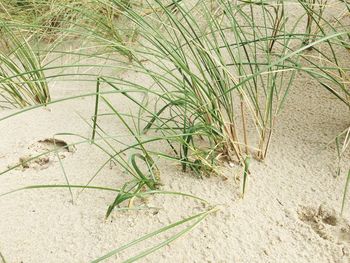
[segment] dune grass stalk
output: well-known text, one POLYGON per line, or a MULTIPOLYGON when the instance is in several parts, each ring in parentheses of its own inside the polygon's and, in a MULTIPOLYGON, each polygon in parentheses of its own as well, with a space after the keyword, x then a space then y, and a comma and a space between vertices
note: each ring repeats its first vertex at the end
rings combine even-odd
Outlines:
POLYGON ((6 262, 5 258, 1 252, 0 253, 0 258, 2 262, 2 263, 6 263, 7 261, 6 262))
POLYGON ((343 157, 347 150, 350 146, 350 127, 349 127, 339 134, 335 139, 338 160, 337 175, 340 175, 341 171, 340 164, 343 157))
POLYGON ((307 20, 305 34, 306 38, 305 36, 304 44, 307 45, 315 40, 315 39, 317 35, 317 30, 320 29, 316 26, 314 29, 314 24, 318 24, 320 23, 326 7, 328 3, 328 0, 299 0, 299 1, 304 8, 306 12, 307 16, 307 20))
POLYGON ((248 155, 244 161, 244 164, 243 179, 242 194, 243 198, 246 191, 247 179, 250 172, 249 171, 250 162, 250 158, 248 155))
POLYGON ((350 170, 349 170, 347 175, 344 189, 342 201, 341 210, 341 214, 343 214, 345 206, 348 190, 348 189, 350 182, 350 170))

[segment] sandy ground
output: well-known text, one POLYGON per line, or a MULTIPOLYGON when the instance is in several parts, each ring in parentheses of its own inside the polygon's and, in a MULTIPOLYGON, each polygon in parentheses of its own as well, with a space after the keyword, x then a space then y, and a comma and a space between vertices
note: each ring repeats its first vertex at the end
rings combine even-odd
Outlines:
MULTIPOLYGON (((247 192, 243 200, 240 195, 241 187, 240 182, 236 180, 237 168, 222 167, 222 175, 199 179, 189 174, 181 173, 178 166, 167 163, 161 163, 163 190, 176 191, 196 195, 219 207, 219 211, 209 216, 190 233, 140 261, 142 262, 294 262, 339 262, 350 263, 350 203, 349 196, 343 217, 338 216, 345 180, 345 170, 348 166, 349 154, 343 158, 341 177, 335 177, 336 163, 335 144, 327 144, 341 131, 350 125, 349 110, 339 103, 334 103, 335 99, 315 82, 300 73, 288 99, 283 114, 279 117, 268 157, 263 163, 252 162, 247 192)), ((204 210, 202 203, 184 197, 156 195, 147 200, 146 205, 153 208, 136 211, 114 211, 108 221, 104 218, 107 207, 115 199, 115 193, 103 191, 73 189, 73 201, 67 188, 57 189, 25 190, 0 197, 0 252, 8 262, 89 262, 122 245, 159 228, 204 210)), ((45 139, 52 138, 56 133, 68 132, 89 136, 92 130, 82 119, 89 119, 93 113, 94 97, 87 97, 33 110, 0 122, 0 172, 19 161, 42 152, 51 147, 45 139)), ((24 186, 43 184, 67 184, 58 158, 52 155, 21 169, 15 169, 0 175, 0 195, 24 186)), ((105 154, 95 147, 86 143, 77 145, 72 151, 61 151, 62 164, 71 184, 85 185, 107 158, 105 154)), ((95 91, 95 84, 87 82, 60 82, 53 85, 52 93, 54 98, 95 91)), ((129 178, 115 166, 106 166, 93 182, 93 186, 120 187, 129 178)), ((119 262, 170 236, 169 232, 158 239, 147 241, 119 255, 110 258, 105 262, 119 262)), ((116 121, 106 119, 112 132, 123 134, 122 125, 116 121)), ((121 107, 130 107, 129 102, 119 96, 109 98, 121 107)), ((80 141, 76 136, 57 136, 69 143, 80 141)), ((0 111, 0 118, 9 115, 13 110, 0 111)))

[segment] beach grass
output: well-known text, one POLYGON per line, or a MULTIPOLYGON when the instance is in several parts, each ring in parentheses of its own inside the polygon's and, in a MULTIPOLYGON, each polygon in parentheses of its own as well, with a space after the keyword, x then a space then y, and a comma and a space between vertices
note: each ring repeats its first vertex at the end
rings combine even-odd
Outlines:
MULTIPOLYGON (((347 13, 331 20, 325 15, 330 1, 238 1, 221 0, 177 1, 152 0, 140 2, 113 0, 109 1, 97 0, 85 5, 81 1, 61 1, 19 1, 14 4, 0 3, 1 35, 7 37, 0 54, 0 85, 2 100, 0 104, 2 108, 25 108, 0 118, 1 121, 36 108, 67 100, 75 100, 85 97, 95 97, 92 120, 81 119, 91 128, 91 136, 70 133, 60 134, 79 137, 82 143, 89 143, 106 154, 107 158, 85 185, 70 185, 63 164, 58 156, 67 185, 47 185, 26 187, 17 190, 43 188, 68 187, 73 200, 72 188, 103 190, 116 192, 115 198, 107 209, 106 218, 122 207, 127 209, 132 207, 135 199, 148 195, 165 194, 162 190, 162 171, 158 165, 159 159, 174 164, 183 172, 189 172, 199 178, 216 174, 219 166, 228 163, 242 167, 242 194, 246 193, 251 163, 266 160, 282 112, 287 111, 285 103, 299 73, 304 73, 318 82, 321 89, 325 89, 335 98, 334 103, 341 103, 350 107, 349 63, 343 59, 339 50, 348 52, 350 45, 350 30, 344 19, 347 13), (49 85, 51 79, 64 79, 70 81, 79 81, 83 77, 96 84, 96 91, 56 100, 51 99, 49 85), (112 161, 131 178, 117 189, 93 185, 94 178, 112 161), (127 70, 139 77, 135 80, 119 77, 116 73, 85 73, 84 68, 127 70), (118 131, 114 133, 107 132, 102 121, 113 116, 124 128, 125 136, 118 131), (292 19, 287 11, 289 4, 297 4, 303 11, 299 17, 292 19), (130 102, 132 109, 122 109, 110 99, 111 95, 130 102), (60 65, 50 65, 67 56, 77 58, 79 63, 60 65), (66 43, 79 43, 82 47, 66 51, 66 43), (103 59, 105 64, 85 62, 85 59, 103 59)), ((208 205, 207 210, 164 227, 112 251, 92 262, 99 262, 171 229, 183 227, 180 231, 160 243, 131 257, 126 262, 133 262, 167 245, 190 231, 207 217, 217 211, 217 207, 208 205)), ((336 140, 338 160, 343 157, 350 143, 348 129, 340 133, 336 140)), ((341 210, 344 210, 350 174, 346 181, 341 210)), ((175 192, 170 194, 200 199, 188 194, 175 192)), ((349 11, 349 5, 345 0, 343 10, 349 11)), ((13 166, 0 174, 13 170, 17 166, 13 166)))

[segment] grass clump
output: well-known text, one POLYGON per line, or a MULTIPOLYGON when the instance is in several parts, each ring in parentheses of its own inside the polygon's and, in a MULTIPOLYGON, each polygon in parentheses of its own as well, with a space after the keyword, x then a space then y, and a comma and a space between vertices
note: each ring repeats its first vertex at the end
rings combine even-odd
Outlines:
POLYGON ((23 36, 14 34, 11 29, 2 23, 2 31, 6 36, 9 46, 9 50, 0 50, 0 95, 2 99, 0 102, 0 107, 7 108, 13 107, 18 107, 22 108, 34 104, 47 104, 50 100, 50 95, 47 82, 44 73, 40 57, 39 55, 32 47, 30 38, 24 38, 23 36))
MULTIPOLYGON (((140 150, 140 145, 162 141, 170 147, 168 152, 152 151, 150 155, 178 162, 184 171, 190 170, 199 176, 213 173, 217 164, 222 160, 235 162, 245 167, 244 176, 244 183, 249 172, 247 162, 251 156, 262 161, 267 155, 276 122, 297 72, 302 70, 317 78, 325 87, 327 83, 321 79, 332 80, 338 85, 344 84, 331 76, 330 69, 337 71, 337 67, 328 68, 313 61, 305 52, 311 48, 318 50, 317 46, 323 43, 332 46, 347 33, 334 31, 328 34, 324 28, 319 29, 320 34, 313 33, 311 43, 305 43, 305 38, 312 33, 299 34, 296 30, 305 15, 289 23, 284 1, 257 2, 245 1, 236 4, 223 0, 214 2, 208 1, 199 1, 193 4, 188 4, 181 1, 170 4, 155 0, 147 3, 147 13, 114 0, 108 6, 124 11, 120 15, 133 22, 140 36, 137 45, 132 51, 135 61, 133 65, 134 72, 151 83, 149 86, 135 82, 109 77, 103 78, 103 82, 134 103, 139 110, 135 113, 122 113, 113 108, 113 114, 124 123, 137 142, 132 148, 140 150), (303 66, 302 60, 311 63, 315 67, 303 66), (130 128, 127 123, 134 123, 134 129, 130 128), (257 19, 263 23, 257 24, 257 19)), ((98 112, 95 108, 94 133, 97 126, 98 112)), ((324 9, 315 23, 319 26, 324 9)), ((144 159, 148 150, 142 149, 144 159)))
MULTIPOLYGON (((112 4, 125 10, 123 14, 136 25, 140 38, 139 47, 133 51, 137 61, 135 71, 154 81, 151 87, 141 87, 142 92, 149 93, 156 107, 152 109, 142 106, 143 114, 139 116, 145 123, 143 132, 160 132, 185 170, 188 166, 193 170, 209 170, 217 160, 224 159, 243 164, 245 157, 251 155, 258 159, 264 159, 267 153, 274 127, 275 122, 298 68, 298 53, 292 55, 291 40, 303 41, 301 37, 293 34, 293 29, 287 33, 285 12, 283 0, 270 3, 257 3, 253 2, 237 4, 227 1, 221 0, 214 3, 202 0, 192 6, 180 2, 174 2, 171 7, 160 1, 152 1, 147 8, 154 11, 147 16, 116 1, 112 4), (256 17, 260 17, 264 25, 257 25, 255 21, 256 17), (168 137, 177 138, 169 141, 168 137)), ((141 88, 137 83, 124 83, 131 88, 141 88)), ((123 85, 121 81, 117 85, 123 85)))
MULTIPOLYGON (((121 25, 124 23, 119 20, 120 10, 110 7, 103 1, 95 0, 91 1, 53 0, 50 1, 36 0, 31 1, 10 1, 3 3, 0 7, 0 17, 9 24, 13 26, 13 30, 29 32, 30 34, 35 36, 36 40, 41 43, 61 45, 70 40, 77 42, 86 41, 86 37, 91 41, 93 39, 88 37, 93 35, 95 40, 99 40, 105 45, 110 46, 113 41, 113 47, 115 51, 131 59, 131 55, 125 48, 127 42, 135 37, 134 33, 132 29, 127 30, 121 25), (124 33, 121 28, 130 32, 124 33)), ((122 0, 121 3, 126 6, 130 6, 130 0, 122 0)))
POLYGON ((16 24, 18 26, 17 30, 29 30, 33 32, 36 31, 40 34, 42 39, 48 42, 53 41, 60 28, 68 28, 70 23, 75 20, 74 13, 70 12, 65 6, 73 3, 74 1, 69 0, 57 1, 43 1, 39 0, 27 1, 26 0, 18 1, 9 0, 11 1, 6 1, 1 5, 0 14, 2 19, 12 24, 16 24))

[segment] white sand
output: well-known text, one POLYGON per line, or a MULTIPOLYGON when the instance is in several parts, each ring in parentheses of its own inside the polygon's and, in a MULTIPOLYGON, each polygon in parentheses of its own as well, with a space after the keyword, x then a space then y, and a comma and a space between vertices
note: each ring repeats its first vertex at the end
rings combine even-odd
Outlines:
MULTIPOLYGON (((350 125, 349 110, 335 101, 334 97, 300 73, 288 99, 283 114, 279 117, 268 157, 264 163, 252 162, 245 199, 240 198, 241 185, 234 179, 237 175, 234 168, 223 168, 223 175, 200 179, 188 174, 182 174, 176 165, 161 163, 163 189, 194 194, 220 207, 220 211, 211 215, 190 233, 140 261, 143 262, 299 262, 350 262, 350 224, 350 203, 349 199, 342 219, 335 213, 340 211, 346 169, 350 155, 344 156, 342 164, 343 172, 340 177, 334 177, 336 168, 336 153, 334 144, 327 145, 338 133, 350 125)), ((106 222, 104 216, 108 206, 115 199, 115 193, 91 190, 83 191, 73 189, 74 204, 67 189, 43 189, 18 192, 0 198, 0 251, 8 262, 88 262, 134 239, 175 221, 203 210, 201 203, 181 197, 156 195, 148 199, 147 205, 160 208, 157 214, 152 209, 139 211, 114 211, 106 222)), ((47 147, 37 142, 60 132, 74 132, 89 137, 91 130, 78 115, 88 119, 93 113, 94 97, 52 105, 44 109, 34 110, 0 122, 0 171, 18 162, 19 158, 39 153, 47 147)), ((0 194, 24 186, 40 184, 66 184, 58 158, 51 156, 40 163, 31 163, 29 168, 13 170, 0 176, 0 194)), ((87 144, 79 144, 73 152, 61 152, 62 162, 71 184, 85 184, 108 157, 95 147, 87 144)), ((110 187, 119 187, 130 178, 115 167, 106 167, 92 184, 110 187)), ((94 84, 82 83, 57 83, 52 92, 55 98, 94 90, 94 84)), ((153 239, 110 259, 105 262, 119 262, 154 244, 153 239)), ((124 129, 116 121, 110 121, 110 129, 115 132, 124 129)), ((112 97, 113 101, 124 107, 131 104, 120 97, 112 97)), ((70 143, 81 140, 71 136, 58 136, 70 143)), ((1 118, 13 111, 0 111, 1 118)), ((162 240, 170 234, 161 236, 162 240)))

